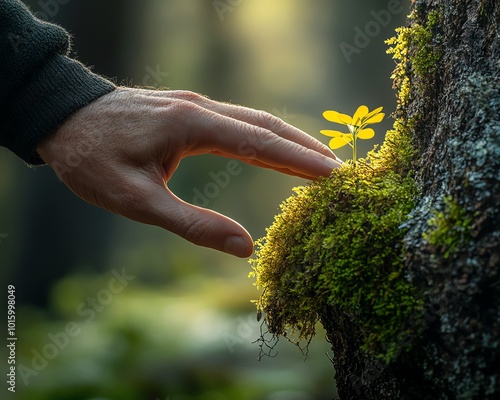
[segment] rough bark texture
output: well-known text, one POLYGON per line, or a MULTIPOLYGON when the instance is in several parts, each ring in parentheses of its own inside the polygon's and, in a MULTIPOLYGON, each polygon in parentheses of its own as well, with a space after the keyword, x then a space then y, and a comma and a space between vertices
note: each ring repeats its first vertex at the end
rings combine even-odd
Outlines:
POLYGON ((406 117, 416 120, 412 130, 413 143, 421 155, 421 160, 415 171, 420 193, 417 204, 407 225, 408 230, 404 238, 407 278, 422 291, 425 304, 424 318, 415 321, 415 334, 405 339, 415 348, 408 354, 402 354, 389 365, 377 362, 360 349, 362 334, 352 316, 343 315, 338 309, 326 309, 321 318, 333 350, 339 399, 500 399, 500 110, 500 2, 496 0, 425 0, 412 2, 413 17, 409 24, 424 24, 431 12, 439 14, 439 23, 432 31, 430 46, 439 51, 439 61, 420 72, 415 64, 406 67, 411 86, 408 103, 403 106, 406 117))

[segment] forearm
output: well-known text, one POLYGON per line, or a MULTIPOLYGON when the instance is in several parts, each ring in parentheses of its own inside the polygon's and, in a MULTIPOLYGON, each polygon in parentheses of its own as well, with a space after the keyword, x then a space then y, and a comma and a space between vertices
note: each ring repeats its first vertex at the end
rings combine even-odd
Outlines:
POLYGON ((61 27, 38 20, 17 0, 0 0, 0 145, 8 148, 29 163, 37 164, 42 162, 35 152, 36 145, 45 137, 55 130, 69 115, 101 96, 113 90, 114 84, 92 73, 81 64, 67 57, 70 41, 68 34, 61 27))

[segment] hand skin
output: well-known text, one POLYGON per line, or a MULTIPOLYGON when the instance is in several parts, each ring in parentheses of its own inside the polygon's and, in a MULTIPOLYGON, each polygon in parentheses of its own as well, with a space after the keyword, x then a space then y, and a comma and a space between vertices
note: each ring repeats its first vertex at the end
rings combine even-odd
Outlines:
POLYGON ((240 257, 249 257, 253 251, 253 241, 248 232, 237 222, 216 212, 187 203, 175 196, 166 185, 183 157, 209 153, 236 159, 250 164, 309 179, 327 175, 342 163, 325 145, 303 132, 268 113, 234 105, 217 102, 189 91, 160 91, 126 88, 120 88, 101 97, 69 117, 59 128, 40 143, 37 150, 42 159, 53 168, 61 180, 77 195, 89 203, 140 222, 162 227, 198 245, 209 247, 240 257))

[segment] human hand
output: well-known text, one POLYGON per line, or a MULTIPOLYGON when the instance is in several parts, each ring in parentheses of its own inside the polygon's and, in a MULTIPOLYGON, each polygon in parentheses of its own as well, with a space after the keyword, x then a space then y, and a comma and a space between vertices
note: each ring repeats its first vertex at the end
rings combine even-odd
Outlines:
POLYGON ((265 112, 214 101, 197 94, 185 91, 156 91, 126 88, 119 88, 84 107, 68 118, 55 132, 40 143, 37 150, 42 159, 53 168, 61 180, 78 196, 90 203, 137 221, 162 227, 198 245, 209 247, 241 257, 248 257, 253 251, 253 241, 249 234, 240 224, 221 214, 185 202, 170 191, 167 184, 182 159, 187 156, 210 153, 240 160, 250 164, 309 179, 329 175, 332 169, 342 164, 326 146, 300 130, 265 112))

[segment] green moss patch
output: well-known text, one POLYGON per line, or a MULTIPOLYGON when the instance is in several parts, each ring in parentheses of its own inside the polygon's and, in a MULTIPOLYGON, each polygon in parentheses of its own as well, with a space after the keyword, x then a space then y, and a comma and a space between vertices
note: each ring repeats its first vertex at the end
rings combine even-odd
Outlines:
POLYGON ((257 243, 256 258, 252 261, 256 285, 264 290, 256 306, 265 312, 269 331, 276 335, 290 336, 290 331, 307 340, 315 333, 315 327, 325 307, 334 307, 356 319, 365 333, 364 348, 385 361, 393 359, 400 351, 400 339, 410 333, 409 319, 421 312, 422 304, 412 286, 405 278, 401 241, 405 231, 401 227, 414 205, 416 188, 412 178, 382 168, 375 154, 371 153, 368 158, 355 164, 349 164, 334 171, 330 178, 321 179, 307 187, 295 188, 296 194, 281 204, 281 212, 267 231, 267 236, 257 243))
POLYGON ((473 219, 469 212, 461 207, 450 195, 444 198, 445 207, 444 211, 434 211, 434 215, 429 221, 430 229, 423 234, 424 239, 431 245, 436 247, 446 260, 460 249, 471 237, 471 227, 473 219))

